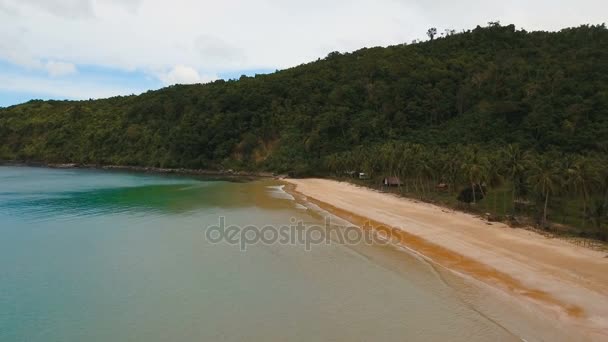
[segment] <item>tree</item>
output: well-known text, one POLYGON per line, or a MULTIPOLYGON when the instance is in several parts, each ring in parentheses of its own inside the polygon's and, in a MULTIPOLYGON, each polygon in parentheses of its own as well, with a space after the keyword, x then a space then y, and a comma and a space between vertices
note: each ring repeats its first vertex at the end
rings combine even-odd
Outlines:
POLYGON ((447 183, 450 192, 453 193, 456 189, 457 185, 461 184, 461 174, 460 169, 462 161, 462 157, 460 154, 461 146, 457 146, 443 153, 441 167, 442 180, 447 183))
POLYGON ((536 192, 544 202, 542 206, 541 224, 542 228, 547 226, 547 216, 549 200, 550 196, 556 193, 561 184, 561 178, 558 172, 558 170, 552 158, 545 156, 538 158, 529 171, 528 181, 536 192))
POLYGON ((478 188, 485 198, 484 188, 484 184, 487 179, 488 171, 488 160, 482 155, 477 147, 471 147, 465 153, 465 157, 461 167, 465 177, 469 182, 473 198, 473 202, 475 205, 477 198, 476 193, 478 188))
POLYGON ((582 227, 584 228, 586 223, 586 219, 588 215, 587 208, 589 197, 590 187, 597 183, 598 179, 598 175, 587 158, 580 156, 574 161, 573 165, 566 170, 566 182, 573 187, 574 192, 581 195, 583 203, 582 214, 582 227))
POLYGON ((591 188, 591 194, 593 199, 590 204, 591 218, 598 233, 600 239, 607 240, 608 238, 608 224, 603 231, 602 228, 608 215, 608 169, 600 166, 608 165, 608 158, 605 157, 595 158, 591 160, 592 164, 599 167, 595 169, 597 173, 596 172, 597 181, 594 187, 591 188))
MULTIPOLYGON (((517 145, 510 144, 500 151, 503 169, 502 173, 510 180, 512 187, 512 193, 511 204, 513 205, 516 199, 524 192, 525 182, 525 172, 528 167, 530 159, 529 153, 523 150, 517 145)), ((514 210, 515 206, 513 206, 514 210)))
MULTIPOLYGON (((502 173, 503 169, 502 162, 500 155, 491 155, 489 158, 486 169, 486 179, 488 187, 494 190, 501 186, 503 183, 504 177, 502 173)), ((494 211, 497 212, 497 196, 494 196, 494 211)))
POLYGON ((430 39, 432 42, 434 39, 434 38, 437 34, 437 28, 433 27, 427 30, 427 35, 430 39))

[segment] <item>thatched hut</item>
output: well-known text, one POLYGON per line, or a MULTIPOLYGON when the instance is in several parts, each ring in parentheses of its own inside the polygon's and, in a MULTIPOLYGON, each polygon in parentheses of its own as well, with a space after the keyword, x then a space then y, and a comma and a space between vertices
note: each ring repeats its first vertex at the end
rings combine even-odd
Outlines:
POLYGON ((402 183, 398 177, 386 177, 385 179, 384 177, 383 184, 386 186, 390 186, 388 187, 395 186, 401 186, 402 184, 402 183))

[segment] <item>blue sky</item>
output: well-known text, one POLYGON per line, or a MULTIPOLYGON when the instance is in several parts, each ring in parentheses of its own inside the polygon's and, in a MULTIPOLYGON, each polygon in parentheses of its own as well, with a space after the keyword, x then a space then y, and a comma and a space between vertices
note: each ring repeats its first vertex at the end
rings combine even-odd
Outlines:
MULTIPOLYGON (((0 107, 6 107, 36 99, 76 100, 94 98, 101 98, 119 95, 139 94, 147 91, 161 88, 168 85, 159 78, 140 70, 127 70, 89 65, 74 65, 74 71, 67 74, 51 76, 47 70, 30 68, 25 67, 0 60, 0 107)), ((262 74, 274 72, 270 69, 257 69, 221 72, 217 74, 217 78, 228 79, 238 78, 242 75, 252 76, 256 74, 262 74)))
POLYGON ((51 76, 44 70, 38 70, 12 64, 6 61, 0 61, 0 78, 3 82, 0 86, 0 106, 7 106, 27 101, 31 99, 84 99, 88 97, 103 97, 115 95, 137 94, 150 89, 158 89, 164 85, 161 81, 138 71, 125 71, 95 66, 75 65, 75 72, 67 75, 51 76))
POLYGON ((0 0, 0 106, 8 106, 34 99, 83 99, 134 94, 175 84, 204 83, 222 78, 237 78, 243 74, 267 73, 312 61, 333 51, 349 52, 363 47, 384 46, 424 39, 428 27, 436 27, 441 33, 446 29, 468 29, 494 20, 529 30, 554 30, 584 24, 599 24, 607 20, 608 0, 462 0, 458 1, 446 0, 425 1, 415 0, 225 0, 13 0, 0 0))

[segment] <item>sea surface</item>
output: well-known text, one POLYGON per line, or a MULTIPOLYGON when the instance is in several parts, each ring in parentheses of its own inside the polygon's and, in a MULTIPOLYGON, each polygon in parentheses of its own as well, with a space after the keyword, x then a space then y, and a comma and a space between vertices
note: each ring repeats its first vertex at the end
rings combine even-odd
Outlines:
POLYGON ((210 241, 207 229, 219 225, 222 216, 227 226, 285 226, 301 221, 306 226, 323 226, 324 212, 298 203, 274 180, 235 181, 90 170, 67 170, 2 166, 0 170, 0 341, 62 342, 69 341, 313 341, 501 341, 534 340, 534 332, 539 326, 522 325, 526 313, 510 307, 510 300, 489 294, 490 290, 437 268, 411 253, 391 246, 348 245, 335 241, 309 246, 299 243, 252 243, 244 249, 238 244, 210 241))

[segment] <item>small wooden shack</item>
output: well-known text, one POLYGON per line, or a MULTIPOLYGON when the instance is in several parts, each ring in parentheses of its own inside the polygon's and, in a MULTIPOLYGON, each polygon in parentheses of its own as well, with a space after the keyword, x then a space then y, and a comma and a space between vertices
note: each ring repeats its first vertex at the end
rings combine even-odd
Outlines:
POLYGON ((390 186, 388 187, 395 186, 401 186, 402 184, 399 178, 397 177, 386 177, 385 179, 384 177, 383 184, 386 186, 390 186))
POLYGON ((448 184, 444 183, 440 183, 436 185, 436 190, 440 191, 444 191, 444 192, 449 190, 449 188, 448 184))

